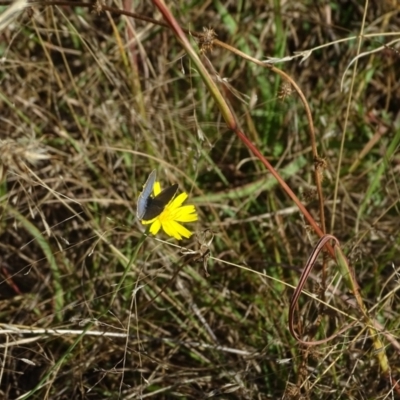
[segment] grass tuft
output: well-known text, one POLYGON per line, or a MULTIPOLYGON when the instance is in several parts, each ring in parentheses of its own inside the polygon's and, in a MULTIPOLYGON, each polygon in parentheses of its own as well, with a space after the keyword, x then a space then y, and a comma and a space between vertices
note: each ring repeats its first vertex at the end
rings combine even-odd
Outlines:
POLYGON ((343 6, 334 2, 254 1, 165 2, 170 9, 160 14, 161 2, 97 2, 64 2, 0 2, 0 210, 1 338, 0 397, 6 399, 174 399, 228 398, 233 399, 394 399, 399 397, 399 254, 400 244, 399 177, 398 65, 399 15, 393 1, 343 6), (162 233, 152 237, 136 217, 136 202, 149 174, 155 168, 162 187, 176 184, 189 195, 186 203, 195 205, 200 221, 186 225, 195 234, 190 238, 179 242, 162 233), (330 254, 321 251, 294 306, 290 301, 324 226, 340 245, 330 254), (304 346, 290 334, 289 317, 294 314, 292 330, 304 341, 322 341, 316 346, 304 346), (322 342, 346 325, 351 327, 328 342, 322 342), (262 165, 257 149, 279 177, 262 165), (241 142, 236 135, 243 134, 249 142, 241 142))

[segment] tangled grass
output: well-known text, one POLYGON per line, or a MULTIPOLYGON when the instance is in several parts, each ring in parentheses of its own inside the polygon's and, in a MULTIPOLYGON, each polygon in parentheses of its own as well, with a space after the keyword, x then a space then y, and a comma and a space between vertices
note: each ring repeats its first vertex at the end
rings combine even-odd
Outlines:
MULTIPOLYGON (((28 10, 21 7, 3 22, 0 44, 0 117, 1 237, 0 244, 2 352, 0 378, 1 396, 6 399, 226 398, 233 399, 399 399, 396 387, 400 369, 399 320, 399 147, 398 16, 396 1, 387 0, 365 5, 354 2, 234 2, 213 0, 208 2, 166 2, 182 27, 187 28, 193 46, 237 118, 238 124, 299 197, 317 221, 320 215, 307 117, 294 89, 279 76, 241 56, 239 52, 283 69, 300 86, 312 110, 319 152, 327 230, 339 239, 353 268, 368 312, 378 324, 384 349, 374 349, 374 339, 334 263, 325 259, 313 271, 300 302, 297 324, 310 338, 323 339, 354 319, 359 324, 324 345, 308 347, 298 344, 288 331, 288 311, 293 289, 318 237, 283 189, 227 127, 214 100, 198 72, 152 3, 115 1, 105 6, 99 0, 94 7, 79 2, 37 2, 28 10), (149 173, 155 168, 163 185, 178 183, 200 215, 190 240, 178 242, 163 235, 145 236, 143 226, 135 219, 137 198, 149 173), (386 355, 391 372, 383 371, 380 354, 386 355)), ((3 13, 12 3, 3 0, 3 13)))

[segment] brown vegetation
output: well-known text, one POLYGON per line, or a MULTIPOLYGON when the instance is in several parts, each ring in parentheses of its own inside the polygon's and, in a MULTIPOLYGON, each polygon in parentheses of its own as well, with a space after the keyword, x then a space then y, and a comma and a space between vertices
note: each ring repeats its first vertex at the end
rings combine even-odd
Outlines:
POLYGON ((226 125, 219 109, 192 62, 153 3, 126 1, 96 2, 97 9, 78 2, 40 2, 11 17, 0 32, 0 183, 1 214, 0 249, 2 346, 0 377, 0 396, 6 399, 125 399, 144 398, 167 399, 387 399, 400 398, 394 384, 400 377, 399 232, 400 112, 398 5, 394 0, 369 3, 351 1, 311 2, 285 1, 166 1, 236 116, 241 129, 281 175, 318 222, 321 216, 315 179, 321 177, 326 231, 336 236, 351 264, 369 315, 385 348, 376 349, 376 342, 338 268, 327 258, 314 268, 300 301, 296 327, 305 338, 323 339, 356 320, 351 329, 325 344, 309 347, 298 344, 287 329, 290 298, 318 236, 280 185, 226 125), (181 243, 162 234, 144 237, 145 227, 136 220, 136 200, 151 170, 155 169, 163 185, 176 184, 189 194, 188 203, 196 205, 200 221, 189 226, 196 234, 181 243), (305 109, 296 92, 271 66, 286 72, 301 89, 312 111, 319 158, 314 160, 305 109), (264 68, 251 62, 239 53, 270 63, 264 68), (382 354, 391 371, 383 369, 382 354))

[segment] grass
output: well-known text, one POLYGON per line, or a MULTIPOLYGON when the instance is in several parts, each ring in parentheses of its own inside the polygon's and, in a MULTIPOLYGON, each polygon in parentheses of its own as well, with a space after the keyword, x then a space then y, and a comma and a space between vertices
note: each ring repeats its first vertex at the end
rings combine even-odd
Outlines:
POLYGON ((321 6, 315 2, 212 2, 166 2, 182 27, 190 30, 190 43, 200 55, 196 42, 206 26, 218 34, 213 50, 199 56, 206 70, 201 72, 191 52, 185 49, 156 9, 157 2, 113 2, 114 13, 94 13, 83 5, 38 5, 13 17, 1 31, 0 109, 1 293, 1 344, 0 394, 4 399, 128 399, 132 398, 317 399, 399 399, 399 373, 399 192, 398 55, 396 43, 373 52, 398 37, 395 4, 389 0, 368 6, 352 3, 351 9, 331 1, 321 6), (315 346, 303 346, 290 333, 288 324, 290 301, 306 263, 318 240, 314 227, 289 197, 285 188, 236 135, 243 131, 299 198, 315 221, 321 220, 316 178, 320 175, 327 231, 337 238, 360 287, 363 310, 350 290, 346 262, 336 255, 340 269, 328 255, 319 258, 300 297, 295 328, 303 340, 321 340, 356 320, 355 326, 331 340, 315 346), (185 225, 196 234, 181 243, 163 234, 144 236, 145 228, 136 218, 136 201, 150 171, 155 169, 163 187, 176 183, 189 194, 188 204, 195 204, 200 221, 185 225), (276 70, 287 73, 301 89, 312 113, 320 165, 326 164, 315 174, 310 121, 296 91, 284 89, 285 77, 276 70), (262 61, 313 49, 307 59, 297 58, 264 68, 244 57, 239 51, 262 61), (356 55, 361 26, 365 35, 359 53, 368 52, 346 69, 356 55), (137 13, 134 19, 122 15, 124 10, 137 13), (200 257, 209 248, 210 258, 200 257), (163 21, 161 25, 142 16, 163 21))

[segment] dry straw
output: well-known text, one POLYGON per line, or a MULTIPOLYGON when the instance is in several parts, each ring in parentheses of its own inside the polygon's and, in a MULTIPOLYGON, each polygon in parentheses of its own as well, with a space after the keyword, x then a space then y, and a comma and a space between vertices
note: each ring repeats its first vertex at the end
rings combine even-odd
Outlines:
POLYGON ((24 9, 32 5, 34 3, 29 3, 29 5, 27 0, 16 0, 15 2, 0 15, 0 31, 4 30, 7 26, 13 22, 21 13, 24 9))
POLYGON ((30 170, 26 164, 27 163, 34 165, 41 160, 49 159, 50 157, 42 147, 34 140, 32 140, 27 143, 22 138, 19 142, 11 139, 7 139, 5 140, 0 140, 0 182, 5 179, 7 171, 10 170, 19 174, 24 174, 30 170))

